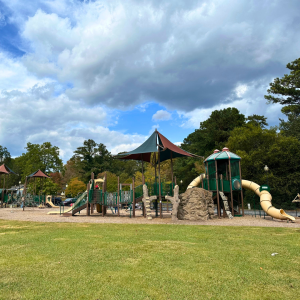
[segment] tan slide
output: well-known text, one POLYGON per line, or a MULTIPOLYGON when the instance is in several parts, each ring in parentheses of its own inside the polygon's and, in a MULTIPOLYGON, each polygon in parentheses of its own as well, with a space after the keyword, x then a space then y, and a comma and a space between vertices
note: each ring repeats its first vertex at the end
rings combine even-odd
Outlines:
POLYGON ((48 195, 46 198, 46 203, 44 204, 48 204, 53 208, 59 208, 59 206, 57 206, 52 202, 51 197, 52 199, 51 195, 48 195))
POLYGON ((294 222, 295 218, 294 217, 287 214, 285 212, 283 209, 277 209, 273 206, 272 205, 272 201, 271 203, 272 198, 271 194, 267 191, 261 191, 260 193, 260 186, 257 184, 251 181, 246 180, 242 180, 242 186, 243 188, 251 190, 257 194, 260 198, 260 204, 263 210, 270 216, 277 219, 286 220, 290 220, 294 222))
MULTIPOLYGON (((246 180, 242 180, 242 187, 246 189, 248 189, 256 193, 260 198, 260 204, 263 210, 270 216, 277 219, 286 220, 290 220, 294 222, 295 218, 285 213, 286 212, 282 209, 277 209, 273 206, 272 205, 272 201, 271 203, 272 198, 271 194, 267 191, 261 191, 260 193, 260 186, 257 184, 251 181, 246 180)), ((187 189, 195 187, 199 185, 205 177, 205 174, 201 174, 201 175, 197 177, 191 182, 187 188, 187 189)))

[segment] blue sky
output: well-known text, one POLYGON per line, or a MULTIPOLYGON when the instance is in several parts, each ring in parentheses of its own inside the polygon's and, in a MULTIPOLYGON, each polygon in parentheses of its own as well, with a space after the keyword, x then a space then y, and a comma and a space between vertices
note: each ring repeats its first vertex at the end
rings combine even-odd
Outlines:
POLYGON ((40 143, 48 141, 60 148, 60 154, 64 161, 68 160, 85 139, 91 138, 106 145, 112 153, 131 150, 143 142, 156 127, 174 143, 179 143, 216 109, 235 107, 247 116, 254 114, 266 115, 270 125, 278 125, 278 118, 283 118, 280 105, 267 105, 264 98, 269 84, 275 77, 280 77, 287 72, 285 65, 299 57, 300 32, 299 1, 267 0, 258 1, 234 0, 181 1, 135 0, 121 1, 33 0, 29 2, 14 0, 0 0, 0 112, 0 145, 7 147, 13 156, 21 155, 27 142, 40 143))

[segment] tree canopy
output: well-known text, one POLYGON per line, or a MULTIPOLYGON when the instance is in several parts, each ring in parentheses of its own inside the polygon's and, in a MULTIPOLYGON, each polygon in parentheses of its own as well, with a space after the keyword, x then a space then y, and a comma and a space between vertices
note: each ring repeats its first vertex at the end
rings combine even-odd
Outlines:
POLYGON ((269 95, 265 96, 269 103, 279 103, 286 106, 290 106, 292 110, 300 105, 300 57, 292 62, 288 63, 286 67, 290 70, 290 74, 286 74, 281 78, 275 78, 271 84, 270 82, 270 87, 267 91, 269 95))
POLYGON ((227 141, 230 135, 230 133, 235 127, 239 127, 245 124, 245 116, 238 111, 238 109, 229 107, 225 109, 213 111, 208 119, 200 123, 200 128, 196 130, 185 138, 181 147, 185 150, 192 153, 202 156, 206 156, 210 154, 212 150, 217 148, 222 149, 227 141))
POLYGON ((51 142, 46 142, 42 144, 37 144, 27 143, 27 146, 25 148, 27 151, 20 156, 21 157, 16 158, 16 163, 20 169, 20 174, 23 181, 24 181, 26 176, 39 169, 44 172, 49 173, 47 172, 52 172, 61 171, 63 167, 63 163, 59 156, 59 148, 56 146, 52 146, 51 142))

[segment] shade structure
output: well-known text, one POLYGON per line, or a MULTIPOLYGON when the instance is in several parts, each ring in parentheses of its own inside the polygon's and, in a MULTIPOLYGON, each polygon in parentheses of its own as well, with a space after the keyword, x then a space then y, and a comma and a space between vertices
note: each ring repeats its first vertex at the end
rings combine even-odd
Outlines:
POLYGON ((39 169, 40 170, 38 170, 31 174, 26 177, 33 178, 31 177, 46 178, 51 178, 43 172, 39 169))
POLYGON ((163 148, 160 152, 160 162, 173 158, 180 157, 196 157, 196 155, 190 153, 180 148, 171 142, 164 136, 161 133, 157 132, 158 134, 159 143, 163 148))
POLYGON ((213 154, 212 154, 204 160, 204 163, 210 161, 221 160, 225 159, 224 160, 232 159, 230 160, 241 160, 241 157, 240 157, 236 154, 229 151, 229 149, 225 147, 225 148, 222 149, 222 151, 220 151, 216 149, 213 154))
MULTIPOLYGON (((196 155, 187 152, 183 150, 174 144, 169 141, 169 140, 156 130, 141 146, 132 151, 119 154, 113 157, 119 159, 123 159, 142 160, 142 173, 143 183, 144 185, 144 180, 143 161, 151 162, 151 153, 155 153, 154 157, 155 177, 155 184, 157 179, 156 172, 156 167, 158 163, 159 198, 160 206, 160 216, 162 219, 162 202, 161 187, 160 166, 160 162, 171 159, 172 187, 173 185, 173 164, 172 159, 178 157, 196 157, 196 155), (156 152, 159 154, 156 157, 156 152)), ((145 210, 143 214, 145 215, 145 210)))
POLYGON ((114 157, 114 158, 119 159, 126 159, 139 160, 149 162, 151 161, 151 153, 156 152, 158 152, 157 147, 157 135, 155 131, 144 143, 134 150, 129 152, 121 153, 115 156, 114 157))
POLYGON ((171 142, 164 136, 159 132, 155 131, 144 143, 134 150, 129 152, 121 153, 113 157, 119 159, 128 159, 139 160, 149 162, 151 161, 151 153, 160 152, 160 162, 173 158, 186 156, 187 157, 196 157, 196 155, 190 153, 180 148, 171 142))
POLYGON ((0 174, 5 174, 9 175, 10 174, 15 174, 16 176, 16 173, 9 168, 9 167, 4 164, 3 163, 0 167, 0 174))

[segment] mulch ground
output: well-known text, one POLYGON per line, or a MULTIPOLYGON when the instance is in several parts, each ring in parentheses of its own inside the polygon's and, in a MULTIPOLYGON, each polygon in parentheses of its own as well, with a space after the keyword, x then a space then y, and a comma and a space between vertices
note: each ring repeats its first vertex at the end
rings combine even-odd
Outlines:
POLYGON ((171 213, 164 213, 163 218, 155 217, 155 213, 152 214, 153 219, 149 220, 142 217, 141 210, 137 210, 135 218, 130 217, 129 211, 121 210, 120 213, 120 217, 108 210, 106 217, 102 217, 103 214, 95 213, 90 216, 86 216, 86 210, 81 211, 81 213, 75 216, 65 217, 61 215, 48 215, 48 211, 59 211, 59 209, 47 208, 40 209, 38 208, 28 208, 26 207, 24 211, 20 208, 0 208, 0 219, 5 220, 34 221, 32 222, 62 222, 71 223, 75 222, 82 223, 109 223, 132 224, 159 224, 194 225, 234 226, 249 226, 272 227, 281 227, 300 228, 300 218, 296 218, 296 222, 293 223, 282 220, 277 220, 267 216, 265 218, 257 216, 236 217, 232 219, 224 218, 218 219, 217 217, 206 221, 195 221, 179 220, 175 222, 172 222, 171 217, 171 213))

